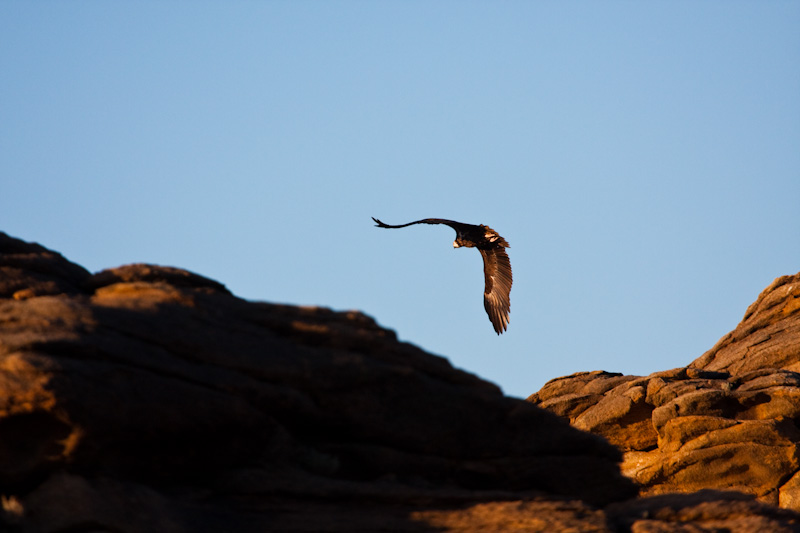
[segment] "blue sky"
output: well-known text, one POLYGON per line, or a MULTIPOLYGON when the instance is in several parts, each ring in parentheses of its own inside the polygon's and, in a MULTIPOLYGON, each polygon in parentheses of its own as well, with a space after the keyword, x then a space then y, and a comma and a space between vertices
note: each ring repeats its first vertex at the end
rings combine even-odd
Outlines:
POLYGON ((0 3, 0 231, 53 248, 93 271, 138 261, 183 267, 221 281, 237 295, 252 300, 362 310, 405 339, 501 386, 507 394, 526 397, 552 378, 592 369, 644 374, 689 364, 738 323, 747 307, 774 278, 800 269, 800 2, 278 2, 10 2, 0 3), (483 311, 481 257, 475 250, 452 250, 453 230, 444 226, 415 226, 398 231, 374 228, 371 215, 393 225, 431 216, 490 225, 509 241, 514 277, 510 331, 498 338, 483 311))

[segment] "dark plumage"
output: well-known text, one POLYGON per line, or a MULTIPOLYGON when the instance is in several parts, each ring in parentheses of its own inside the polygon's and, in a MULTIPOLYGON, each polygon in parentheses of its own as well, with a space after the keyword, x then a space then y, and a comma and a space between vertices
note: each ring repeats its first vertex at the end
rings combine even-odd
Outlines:
POLYGON ((485 279, 484 300, 484 307, 498 336, 506 330, 509 322, 510 304, 510 292, 512 284, 512 272, 508 256, 505 250, 509 246, 508 242, 495 231, 487 226, 467 224, 444 219, 430 218, 399 225, 388 225, 373 217, 378 227, 395 229, 417 224, 446 224, 456 231, 456 238, 453 244, 454 248, 463 247, 473 247, 478 249, 483 259, 485 279))

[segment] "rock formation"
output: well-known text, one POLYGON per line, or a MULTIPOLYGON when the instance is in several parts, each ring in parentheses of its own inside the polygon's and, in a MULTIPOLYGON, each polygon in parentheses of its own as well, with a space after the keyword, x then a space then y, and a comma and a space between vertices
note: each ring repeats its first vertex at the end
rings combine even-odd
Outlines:
MULTIPOLYGON (((620 451, 600 437, 571 427, 565 420, 528 402, 504 397, 496 386, 451 366, 447 361, 403 342, 364 314, 250 302, 233 296, 222 284, 181 269, 148 265, 130 265, 93 274, 48 249, 0 234, 0 529, 25 533, 97 531, 131 532, 292 531, 701 531, 718 527, 737 532, 797 530, 800 516, 737 493, 713 491, 635 499, 637 487, 619 472, 620 451)), ((776 421, 771 427, 772 444, 792 438, 789 423, 776 421)), ((720 371, 689 369, 712 379, 724 380, 720 371)), ((786 452, 775 457, 789 463, 786 452)))
POLYGON ((741 323, 707 352, 688 366, 642 377, 600 372, 587 372, 553 380, 529 398, 531 402, 569 419, 575 427, 604 436, 625 452, 622 471, 641 485, 643 494, 696 491, 703 489, 735 490, 754 495, 761 501, 800 511, 800 428, 800 274, 777 278, 748 309, 741 323))

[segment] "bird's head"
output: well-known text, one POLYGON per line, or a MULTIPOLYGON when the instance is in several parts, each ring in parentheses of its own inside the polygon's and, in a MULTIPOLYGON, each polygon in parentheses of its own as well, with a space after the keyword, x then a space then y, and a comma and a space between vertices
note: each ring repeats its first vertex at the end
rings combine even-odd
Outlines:
POLYGON ((462 234, 458 234, 455 239, 453 243, 453 248, 468 247, 475 247, 474 243, 466 236, 462 234))

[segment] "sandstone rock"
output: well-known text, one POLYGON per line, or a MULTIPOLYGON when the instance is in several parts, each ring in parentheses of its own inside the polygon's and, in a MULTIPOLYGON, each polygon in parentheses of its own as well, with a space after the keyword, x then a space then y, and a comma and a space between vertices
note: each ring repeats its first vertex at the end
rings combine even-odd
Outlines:
MULTIPOLYGON (((631 499, 637 488, 619 472, 620 452, 597 436, 571 428, 566 421, 527 402, 503 397, 497 387, 407 343, 362 313, 255 303, 236 298, 220 283, 182 269, 136 264, 91 274, 56 253, 0 234, 0 530, 27 533, 78 531, 150 532, 285 531, 323 532, 528 531, 624 532, 631 531, 797 531, 800 515, 736 495, 709 493, 631 499)), ((794 442, 793 422, 769 418, 776 413, 791 413, 799 375, 752 372, 734 379, 726 373, 688 368, 642 378, 593 372, 552 382, 542 393, 544 400, 589 429, 640 448, 642 473, 662 472, 651 456, 663 440, 679 453, 712 450, 749 438, 771 450, 781 470, 792 460, 787 443, 794 442), (707 416, 706 424, 720 433, 709 441, 682 420, 704 415, 682 413, 681 408, 702 411, 703 405, 718 405, 720 416, 707 416), (710 389, 724 394, 699 401, 681 399, 688 393, 710 389), (659 429, 645 423, 661 407, 665 418, 659 429), (626 431, 640 434, 640 439, 625 439, 626 431)), ((797 501, 799 482, 787 478, 780 502, 797 501)))
POLYGON ((800 274, 779 277, 766 289, 762 292, 754 303, 749 306, 741 323, 731 332, 718 341, 716 345, 690 365, 696 368, 726 371, 738 376, 751 371, 767 369, 783 369, 800 372, 800 303, 800 274))
POLYGON ((797 513, 777 508, 758 502, 741 493, 704 490, 690 494, 670 494, 632 500, 611 505, 606 509, 614 524, 622 531, 629 531, 633 533, 653 533, 670 532, 693 533, 719 532, 734 533, 757 533, 761 532, 782 533, 797 532, 800 525, 797 521, 797 513))
POLYGON ((577 427, 602 435, 626 452, 622 467, 624 472, 642 486, 644 493, 691 492, 706 488, 739 490, 756 496, 762 501, 800 510, 799 468, 800 371, 800 279, 800 274, 777 278, 748 309, 742 323, 690 366, 639 377, 601 372, 581 373, 551 381, 528 400, 568 419, 577 427))
MULTIPOLYGON (((555 520, 582 521, 588 507, 635 496, 636 487, 619 473, 620 452, 596 436, 576 430, 560 418, 529 403, 503 396, 497 387, 397 338, 361 313, 250 302, 234 297, 222 284, 183 270, 151 265, 129 265, 92 275, 52 251, 2 235, 0 246, 0 430, 0 494, 4 495, 6 522, 22 531, 68 531, 84 528, 129 531, 397 530, 431 530, 426 521, 459 524, 467 520, 441 510, 455 506, 474 518, 487 513, 474 505, 492 503, 484 509, 512 509, 514 500, 526 513, 538 505, 527 500, 537 496, 545 502, 576 501, 555 520), (366 503, 375 509, 359 514, 366 503)), ((505 518, 486 516, 484 522, 502 524, 505 518)))
POLYGON ((50 294, 78 294, 82 284, 91 274, 80 266, 68 261, 59 254, 34 243, 28 243, 11 237, 0 231, 0 298, 12 298, 19 299, 50 294))

